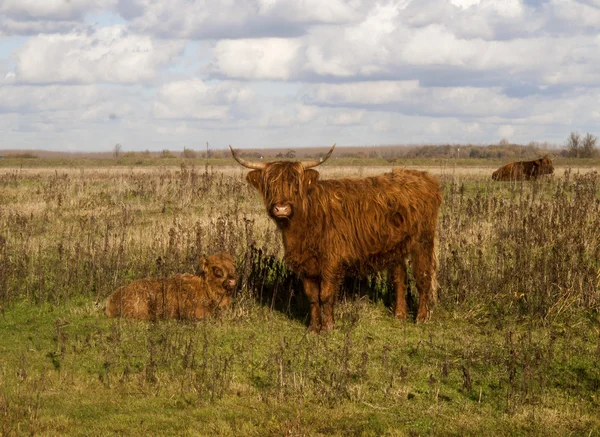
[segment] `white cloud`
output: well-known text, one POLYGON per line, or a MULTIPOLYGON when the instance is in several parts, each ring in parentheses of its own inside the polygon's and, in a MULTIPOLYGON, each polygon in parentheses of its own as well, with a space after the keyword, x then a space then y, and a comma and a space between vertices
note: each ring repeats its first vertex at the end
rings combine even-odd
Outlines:
POLYGON ((67 87, 56 85, 42 87, 38 86, 4 86, 0 87, 0 112, 35 112, 61 110, 71 108, 75 108, 79 109, 93 104, 100 100, 100 91, 96 86, 92 85, 67 87))
POLYGON ((482 1, 480 0, 450 0, 450 4, 451 3, 456 6, 463 8, 467 8, 480 3, 482 1))
POLYGON ((461 133, 457 134, 463 138, 473 138, 480 135, 484 132, 479 122, 458 122, 457 125, 458 131, 461 133))
POLYGON ((0 5, 0 13, 17 18, 28 19, 71 20, 79 20, 88 12, 109 7, 116 3, 116 0, 4 0, 0 5))
POLYGON ((498 128, 497 132, 499 136, 503 138, 510 139, 514 136, 515 132, 515 130, 513 126, 509 125, 503 125, 498 128))
POLYGON ((344 27, 334 26, 313 28, 305 37, 293 38, 260 38, 237 40, 222 40, 217 43, 214 52, 216 69, 220 73, 233 78, 258 79, 293 80, 309 75, 345 77, 349 78, 359 75, 369 76, 386 70, 393 53, 387 45, 395 28, 394 21, 397 17, 401 7, 392 4, 385 6, 376 5, 361 23, 344 27))
POLYGON ((78 83, 111 82, 122 83, 148 82, 156 76, 157 69, 168 62, 182 51, 183 43, 176 41, 158 41, 150 39, 149 37, 129 34, 121 25, 96 29, 90 33, 80 32, 72 32, 64 35, 56 34, 40 35, 30 38, 28 42, 15 53, 18 81, 26 83, 53 83, 57 82, 78 83))
POLYGON ((591 28, 597 31, 600 27, 600 1, 595 5, 589 5, 581 2, 562 0, 550 0, 548 4, 545 6, 545 10, 549 17, 549 22, 553 28, 557 29, 558 25, 564 26, 564 31, 572 34, 576 34, 586 30, 586 28, 591 28))
POLYGON ((337 84, 325 84, 319 85, 311 89, 314 101, 323 104, 338 105, 342 106, 347 105, 383 105, 402 101, 413 96, 420 91, 419 83, 415 80, 409 81, 387 81, 365 82, 337 84))
POLYGON ((372 126, 373 131, 381 133, 385 133, 392 132, 393 130, 394 124, 391 120, 387 119, 382 119, 375 121, 375 122, 372 126))
POLYGON ((286 80, 295 75, 300 67, 298 60, 300 53, 300 43, 294 39, 272 38, 262 38, 260 39, 238 40, 222 40, 217 43, 214 52, 216 59, 216 67, 218 72, 232 78, 255 79, 265 79, 286 80))
POLYGON ((322 76, 350 77, 358 74, 367 76, 384 71, 391 55, 390 49, 386 41, 390 40, 396 28, 395 21, 403 8, 392 3, 384 6, 376 4, 364 20, 358 24, 340 29, 334 28, 316 29, 307 36, 305 44, 306 48, 306 69, 322 76))
POLYGON ((332 24, 351 21, 357 18, 357 12, 351 4, 356 2, 350 2, 339 0, 331 0, 327 1, 319 0, 259 0, 259 15, 270 15, 278 18, 295 22, 306 23, 327 23, 332 24))
POLYGON ((323 84, 311 87, 307 91, 308 99, 315 104, 331 106, 368 108, 373 107, 384 110, 425 115, 446 116, 454 114, 483 116, 491 114, 505 114, 513 111, 526 109, 519 99, 508 97, 501 93, 499 89, 492 89, 469 87, 438 87, 422 88, 417 81, 377 81, 375 82, 362 82, 343 84, 323 84))
POLYGON ((517 18, 522 16, 524 12, 524 8, 523 4, 521 0, 484 0, 478 4, 483 8, 488 8, 495 13, 499 15, 504 17, 517 18))
POLYGON ((31 34, 51 32, 62 32, 69 31, 79 26, 87 15, 93 12, 113 7, 117 0, 1 0, 0 5, 0 31, 9 34, 31 34))
POLYGON ((71 86, 59 85, 37 86, 26 85, 24 86, 0 86, 0 113, 20 114, 27 116, 34 114, 42 114, 46 120, 70 124, 74 121, 88 120, 109 121, 119 120, 129 116, 134 112, 134 105, 136 101, 132 96, 131 92, 119 88, 94 85, 79 85, 71 86))
POLYGON ((167 37, 200 39, 205 38, 241 38, 297 35, 303 33, 305 26, 318 23, 339 23, 353 21, 359 18, 358 9, 361 2, 337 0, 322 1, 318 0, 252 0, 242 1, 226 0, 217 2, 208 0, 189 1, 185 0, 174 0, 167 2, 158 2, 151 0, 120 0, 118 9, 123 16, 132 19, 133 26, 138 30, 167 37))
POLYGON ((5 35, 25 35, 45 33, 52 33, 67 32, 80 27, 80 23, 75 21, 62 21, 42 20, 38 21, 26 20, 18 20, 5 16, 0 15, 0 36, 5 35))
POLYGON ((467 9, 471 8, 483 11, 487 10, 502 16, 511 17, 517 17, 523 14, 524 10, 523 3, 519 0, 450 0, 450 3, 463 9, 467 9))
POLYGON ((342 126, 359 124, 363 121, 366 111, 362 110, 351 110, 349 111, 344 111, 338 112, 333 116, 329 117, 328 122, 334 125, 340 125, 342 126))
POLYGON ((214 85, 208 84, 199 79, 192 79, 167 83, 160 88, 157 99, 154 104, 154 117, 165 119, 189 119, 222 120, 229 118, 235 112, 239 116, 247 112, 254 98, 254 93, 250 89, 243 87, 236 83, 224 82, 214 85))
POLYGON ((303 125, 317 121, 317 117, 321 116, 322 109, 316 106, 308 105, 298 103, 282 108, 275 108, 264 113, 259 120, 259 126, 266 128, 277 128, 286 127, 286 128, 303 125))
MULTIPOLYGON (((600 76, 594 73, 600 63, 600 36, 589 34, 562 36, 537 35, 532 37, 519 33, 517 38, 490 41, 480 37, 457 36, 450 21, 448 26, 441 23, 429 24, 411 28, 404 21, 405 13, 414 18, 414 11, 389 5, 375 7, 360 24, 340 26, 320 26, 310 30, 307 35, 296 38, 262 38, 218 41, 214 49, 213 72, 227 77, 251 80, 287 80, 314 81, 322 78, 343 81, 390 78, 422 79, 433 78, 437 86, 454 84, 458 81, 505 86, 516 81, 555 85, 570 84, 600 84, 600 76)), ((488 36, 493 36, 494 29, 490 28, 488 36)))

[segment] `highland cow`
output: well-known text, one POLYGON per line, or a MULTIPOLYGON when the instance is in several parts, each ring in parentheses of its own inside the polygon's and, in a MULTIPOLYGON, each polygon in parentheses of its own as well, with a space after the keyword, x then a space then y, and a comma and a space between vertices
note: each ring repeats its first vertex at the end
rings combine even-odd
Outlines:
POLYGON ((396 169, 380 176, 357 179, 319 180, 319 173, 311 168, 325 162, 332 154, 335 144, 324 158, 308 162, 289 162, 279 161, 264 163, 247 162, 239 157, 230 146, 233 156, 239 164, 254 170, 247 174, 247 181, 260 192, 269 215, 281 232, 285 251, 284 259, 290 268, 300 276, 311 307, 309 331, 314 332, 331 329, 334 323, 334 305, 340 285, 345 275, 386 270, 390 273, 396 293, 395 316, 400 319, 407 318, 406 291, 407 274, 406 261, 410 259, 419 295, 417 321, 424 322, 430 317, 431 304, 436 300, 436 272, 437 268, 436 239, 438 216, 442 198, 438 181, 423 171, 396 169))
POLYGON ((105 312, 108 317, 122 317, 146 320, 166 319, 191 320, 197 320, 213 312, 217 308, 225 308, 231 304, 231 295, 236 285, 236 271, 233 257, 225 252, 204 258, 200 262, 200 270, 199 275, 183 274, 164 279, 141 279, 119 288, 107 299, 105 312))
POLYGON ((530 161, 522 161, 512 162, 501 167, 499 169, 492 173, 492 179, 498 181, 511 181, 534 180, 543 175, 554 173, 554 168, 551 159, 546 156, 545 157, 530 161))

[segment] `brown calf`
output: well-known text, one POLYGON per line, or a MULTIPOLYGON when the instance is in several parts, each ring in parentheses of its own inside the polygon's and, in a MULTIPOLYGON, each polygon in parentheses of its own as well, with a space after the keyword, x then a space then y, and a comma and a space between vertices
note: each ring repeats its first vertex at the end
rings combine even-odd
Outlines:
POLYGON ((231 301, 231 293, 236 287, 236 271, 233 257, 225 252, 202 259, 200 263, 201 271, 199 276, 188 274, 181 274, 165 279, 141 279, 119 288, 107 299, 105 312, 108 317, 123 317, 147 320, 153 320, 167 318, 189 320, 197 320, 213 312, 216 307, 222 308, 229 306, 231 301))

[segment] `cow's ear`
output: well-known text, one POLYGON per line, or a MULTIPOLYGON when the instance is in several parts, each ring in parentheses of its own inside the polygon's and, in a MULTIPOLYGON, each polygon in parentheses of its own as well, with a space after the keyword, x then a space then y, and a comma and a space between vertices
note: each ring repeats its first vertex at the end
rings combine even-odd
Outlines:
POLYGON ((260 170, 251 170, 247 175, 246 180, 255 188, 260 191, 262 189, 260 189, 262 182, 262 171, 260 170))
POLYGON ((318 180, 319 176, 319 172, 315 170, 311 169, 308 169, 304 171, 305 184, 306 183, 308 187, 309 187, 318 180))

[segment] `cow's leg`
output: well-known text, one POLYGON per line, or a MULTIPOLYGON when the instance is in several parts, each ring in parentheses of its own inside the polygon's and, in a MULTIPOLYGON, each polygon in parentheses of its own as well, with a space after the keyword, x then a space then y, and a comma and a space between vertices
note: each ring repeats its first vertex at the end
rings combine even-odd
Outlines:
POLYGON ((411 260, 416 284, 419 294, 419 304, 416 321, 419 322, 425 322, 429 319, 431 312, 431 306, 435 300, 435 289, 437 286, 436 276, 437 266, 437 256, 435 250, 435 240, 433 236, 430 238, 424 238, 415 248, 412 254, 411 260))
POLYGON ((328 278, 321 281, 320 299, 323 310, 321 329, 322 331, 326 331, 332 329, 334 325, 334 307, 341 279, 336 276, 332 279, 328 278))
POLYGON ((303 278, 303 284, 305 293, 308 298, 310 305, 310 324, 308 328, 309 332, 318 333, 320 329, 321 323, 321 311, 319 297, 319 283, 311 278, 303 278))
POLYGON ((396 301, 394 311, 394 316, 402 320, 406 320, 407 316, 406 289, 407 272, 406 271, 406 261, 402 259, 402 262, 392 270, 391 274, 396 296, 396 301))

